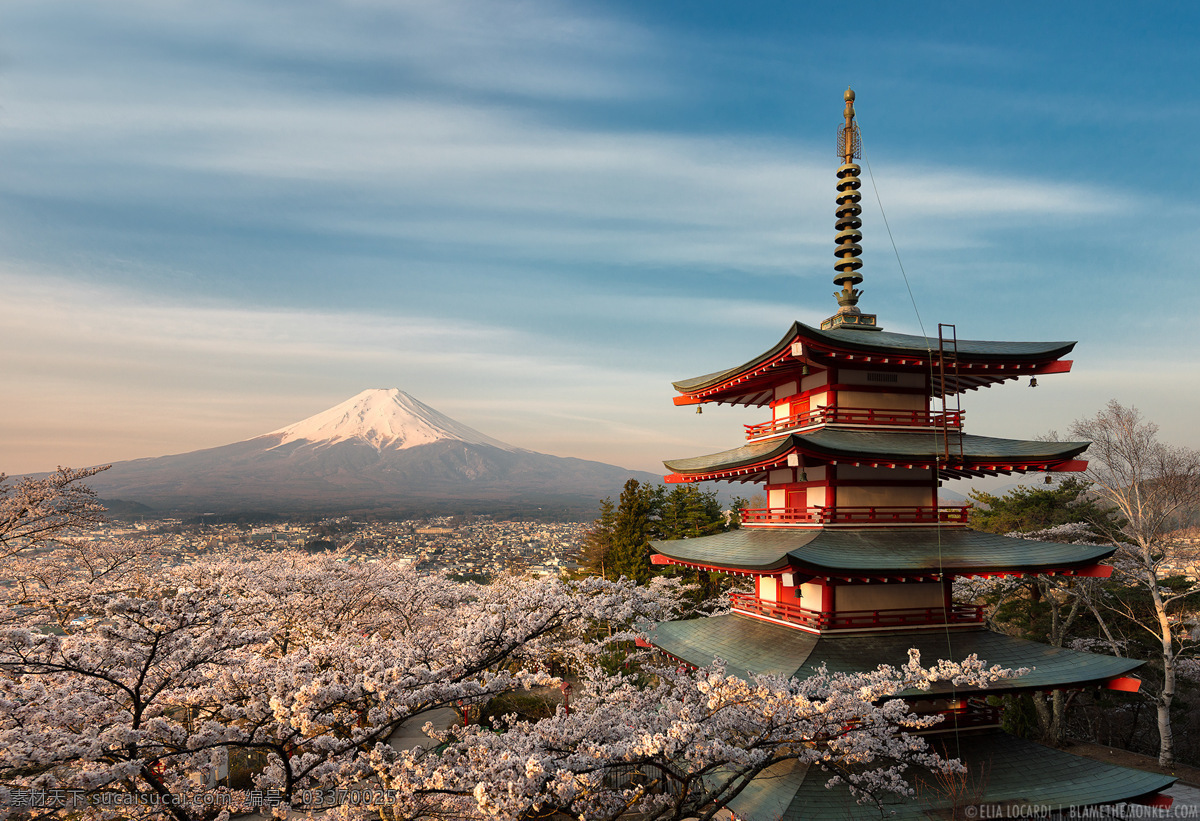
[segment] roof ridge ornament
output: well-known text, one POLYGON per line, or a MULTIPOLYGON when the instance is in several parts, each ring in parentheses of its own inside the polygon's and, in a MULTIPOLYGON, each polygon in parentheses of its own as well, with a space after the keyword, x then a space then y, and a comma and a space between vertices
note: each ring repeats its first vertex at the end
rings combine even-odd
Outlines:
POLYGON ((864 279, 858 271, 862 266, 862 261, 858 256, 862 251, 861 242, 860 167, 852 161, 861 156, 861 136, 854 119, 854 92, 849 87, 845 93, 844 125, 838 132, 838 153, 843 162, 838 171, 836 221, 835 276, 833 282, 843 289, 834 295, 840 307, 836 315, 821 322, 821 329, 828 330, 845 327, 866 330, 879 330, 875 315, 863 314, 856 305, 863 291, 854 288, 864 279))

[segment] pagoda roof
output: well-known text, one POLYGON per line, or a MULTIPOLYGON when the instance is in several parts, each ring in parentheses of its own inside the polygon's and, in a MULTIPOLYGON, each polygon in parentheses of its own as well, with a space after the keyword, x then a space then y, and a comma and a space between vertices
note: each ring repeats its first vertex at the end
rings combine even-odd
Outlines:
MULTIPOLYGON (((930 739, 931 746, 945 758, 958 758, 968 768, 967 783, 969 802, 974 805, 1000 805, 1011 810, 990 817, 1044 817, 1053 810, 1128 802, 1151 796, 1171 786, 1177 778, 1089 759, 996 731, 960 734, 951 740, 930 739)), ((879 814, 869 806, 859 805, 844 783, 826 788, 832 774, 816 766, 804 765, 792 758, 767 768, 726 804, 730 810, 748 821, 797 821, 814 818, 853 818, 879 814)), ((890 818, 943 818, 956 799, 962 807, 963 795, 948 795, 946 782, 916 767, 907 774, 917 794, 907 799, 890 795, 883 800, 884 814, 890 818)))
POLYGON ((993 632, 984 628, 926 631, 892 631, 850 635, 819 635, 735 614, 659 623, 646 636, 658 648, 688 664, 703 668, 719 657, 726 662, 727 673, 743 678, 766 673, 805 680, 823 666, 831 673, 869 673, 882 664, 899 667, 908 662, 910 647, 920 651, 923 664, 930 665, 941 659, 961 661, 973 653, 989 665, 1011 668, 1034 668, 1024 676, 996 681, 983 688, 957 687, 950 682, 935 682, 929 690, 910 690, 899 694, 908 697, 924 697, 955 692, 1010 692, 1084 686, 1101 686, 1143 665, 1141 661, 1055 647, 993 632))
MULTIPOLYGON (((881 462, 888 467, 933 467, 944 452, 939 433, 890 432, 821 428, 813 430, 750 443, 733 449, 709 455, 665 461, 664 465, 674 472, 673 481, 695 481, 719 479, 736 479, 742 481, 764 481, 767 470, 782 466, 789 454, 798 453, 818 461, 870 466, 881 462)), ((969 434, 951 434, 952 452, 956 450, 961 435, 963 462, 943 466, 940 472, 944 479, 1063 468, 1089 446, 1090 442, 1053 442, 996 438, 969 434)))
MULTIPOLYGON (((791 369, 798 372, 801 365, 811 363, 821 366, 850 364, 891 370, 920 369, 927 373, 931 359, 936 360, 940 345, 937 338, 880 331, 872 332, 846 328, 822 330, 795 321, 782 339, 770 349, 745 363, 720 371, 672 383, 676 390, 699 401, 709 400, 755 405, 765 405, 775 397, 769 388, 791 369), (798 342, 804 345, 804 355, 794 355, 792 345, 798 342)), ((947 373, 946 393, 957 393, 1032 374, 1047 372, 1049 365, 1069 353, 1076 343, 1069 341, 1040 342, 958 340, 955 350, 958 374, 947 373)), ((941 389, 935 372, 935 392, 941 389)), ((1061 363, 1067 366, 1050 370, 1067 370, 1070 363, 1061 363)))
POLYGON ((1016 538, 962 528, 922 527, 833 528, 829 529, 743 528, 713 535, 689 539, 651 542, 653 550, 677 562, 751 573, 779 571, 791 568, 817 576, 865 575, 874 577, 940 574, 967 575, 998 573, 1038 573, 1090 566, 1114 553, 1113 546, 1076 545, 1016 538))

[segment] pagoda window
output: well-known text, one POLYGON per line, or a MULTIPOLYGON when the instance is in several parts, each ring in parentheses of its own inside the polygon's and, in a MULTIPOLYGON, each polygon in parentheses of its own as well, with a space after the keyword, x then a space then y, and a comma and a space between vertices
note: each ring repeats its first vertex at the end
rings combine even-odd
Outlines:
POLYGON ((837 611, 863 611, 926 608, 942 609, 944 603, 942 587, 938 582, 927 583, 857 584, 841 586, 838 592, 837 611))
POLYGON ((879 484, 907 484, 917 480, 927 483, 933 481, 929 469, 913 468, 868 467, 851 465, 839 465, 837 479, 844 485, 853 485, 856 481, 865 483, 872 482, 879 484))
POLYGON ((838 406, 844 408, 883 409, 913 411, 928 411, 928 399, 924 393, 900 393, 870 392, 850 390, 841 390, 838 394, 838 406))
POLYGON ((841 384, 880 387, 915 388, 924 389, 926 385, 926 375, 922 373, 901 373, 891 372, 881 373, 877 372, 851 369, 840 369, 838 379, 841 384))
POLYGON ((839 487, 838 500, 839 506, 852 507, 918 507, 932 505, 932 490, 928 484, 924 487, 898 487, 856 486, 844 484, 839 487))

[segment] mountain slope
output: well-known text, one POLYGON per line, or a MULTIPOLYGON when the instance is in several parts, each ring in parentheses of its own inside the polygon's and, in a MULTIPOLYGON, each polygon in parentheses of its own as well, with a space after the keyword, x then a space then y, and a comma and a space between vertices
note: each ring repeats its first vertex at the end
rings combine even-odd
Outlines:
POLYGON ((597 462, 552 456, 513 447, 458 422, 398 390, 369 390, 315 416, 250 440, 184 454, 119 463, 93 479, 91 484, 101 497, 140 503, 159 510, 185 512, 252 510, 323 513, 338 511, 435 512, 496 511, 558 506, 593 513, 601 498, 616 497, 627 478, 658 482, 662 477, 597 462))
POLYGON ((304 441, 316 446, 326 446, 347 441, 357 441, 374 446, 377 450, 413 448, 438 441, 455 440, 471 444, 486 445, 513 452, 518 449, 487 436, 442 414, 399 389, 375 389, 365 391, 328 410, 258 438, 281 437, 278 447, 297 441, 304 441))

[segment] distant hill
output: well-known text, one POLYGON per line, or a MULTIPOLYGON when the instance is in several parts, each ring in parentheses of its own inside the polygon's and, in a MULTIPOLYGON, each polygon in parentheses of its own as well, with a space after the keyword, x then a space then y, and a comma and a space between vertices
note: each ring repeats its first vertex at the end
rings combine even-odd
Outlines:
POLYGON ((945 488, 938 488, 938 495, 939 504, 949 506, 960 505, 968 503, 968 498, 962 494, 945 488))
POLYGON ((117 463, 88 482, 100 497, 164 512, 184 513, 252 511, 298 514, 352 513, 402 515, 484 512, 520 514, 541 511, 545 518, 592 518, 602 498, 616 499, 627 478, 659 483, 661 476, 582 459, 558 457, 514 447, 457 422, 398 389, 367 390, 330 409, 302 421, 246 441, 189 453, 117 463))

